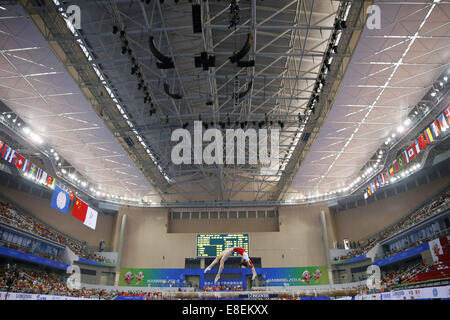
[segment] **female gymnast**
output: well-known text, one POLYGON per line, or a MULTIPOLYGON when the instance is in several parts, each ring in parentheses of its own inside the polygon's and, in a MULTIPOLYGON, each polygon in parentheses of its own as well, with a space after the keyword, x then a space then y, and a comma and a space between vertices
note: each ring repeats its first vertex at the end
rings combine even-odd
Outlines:
POLYGON ((204 273, 205 273, 210 270, 216 264, 220 261, 219 271, 218 272, 215 279, 215 284, 220 279, 220 275, 224 267, 224 264, 227 258, 233 254, 233 252, 237 252, 238 254, 242 256, 242 261, 241 259, 240 266, 242 266, 251 267, 253 275, 252 280, 256 279, 257 274, 252 262, 249 258, 248 254, 246 252, 243 248, 235 247, 224 250, 219 256, 218 255, 215 259, 204 271, 204 273))

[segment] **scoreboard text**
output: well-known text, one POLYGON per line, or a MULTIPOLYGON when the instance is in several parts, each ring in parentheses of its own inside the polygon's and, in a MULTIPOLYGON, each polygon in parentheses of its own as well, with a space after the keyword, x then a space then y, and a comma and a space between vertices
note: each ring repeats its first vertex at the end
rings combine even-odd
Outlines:
MULTIPOLYGON (((197 257, 214 257, 218 256, 221 252, 227 249, 234 247, 240 247, 246 250, 247 253, 249 253, 249 239, 248 234, 197 234, 197 257)), ((237 256, 238 254, 234 252, 233 256, 237 256)))

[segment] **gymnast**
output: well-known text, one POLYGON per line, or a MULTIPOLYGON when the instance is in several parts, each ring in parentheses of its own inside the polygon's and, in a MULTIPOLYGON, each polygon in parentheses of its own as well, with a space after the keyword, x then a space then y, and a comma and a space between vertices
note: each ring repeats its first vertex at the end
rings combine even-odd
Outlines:
POLYGON ((244 266, 246 267, 250 267, 252 270, 253 275, 252 280, 256 279, 257 274, 252 262, 251 261, 246 251, 242 248, 237 247, 233 247, 225 250, 218 256, 215 259, 204 271, 204 273, 205 273, 210 270, 216 264, 220 261, 219 271, 218 272, 215 279, 215 284, 220 279, 220 275, 224 267, 224 264, 227 258, 233 254, 233 252, 236 252, 243 257, 240 263, 240 267, 244 266))

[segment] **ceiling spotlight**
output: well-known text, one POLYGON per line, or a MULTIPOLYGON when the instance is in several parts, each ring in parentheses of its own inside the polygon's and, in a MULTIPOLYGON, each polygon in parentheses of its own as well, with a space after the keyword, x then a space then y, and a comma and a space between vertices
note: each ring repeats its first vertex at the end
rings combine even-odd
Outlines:
POLYGON ((448 81, 448 77, 446 76, 444 76, 443 79, 446 83, 448 81))
POLYGON ((404 131, 404 127, 400 125, 401 126, 397 127, 397 131, 398 133, 402 133, 404 131))

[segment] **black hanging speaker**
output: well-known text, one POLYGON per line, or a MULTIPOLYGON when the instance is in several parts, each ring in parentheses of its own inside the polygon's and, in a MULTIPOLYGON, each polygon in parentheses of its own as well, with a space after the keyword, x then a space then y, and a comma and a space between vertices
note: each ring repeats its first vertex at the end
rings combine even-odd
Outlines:
POLYGON ((193 33, 201 33, 202 31, 201 12, 201 5, 199 4, 193 4, 192 7, 192 11, 193 29, 193 33))

